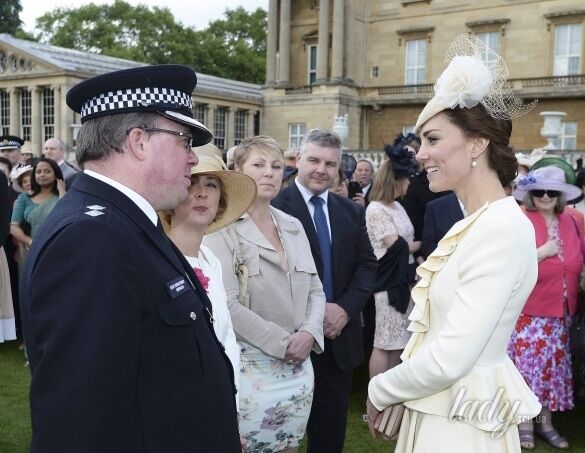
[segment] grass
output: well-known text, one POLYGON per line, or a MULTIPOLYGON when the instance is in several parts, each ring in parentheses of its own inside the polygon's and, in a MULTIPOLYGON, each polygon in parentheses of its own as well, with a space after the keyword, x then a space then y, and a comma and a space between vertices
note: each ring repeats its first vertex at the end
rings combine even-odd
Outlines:
MULTIPOLYGON (((30 423, 30 416, 28 402, 28 390, 30 383, 30 376, 29 369, 24 366, 24 359, 23 352, 19 350, 16 342, 0 344, 0 453, 28 453, 31 438, 30 423)), ((361 367, 356 372, 354 378, 354 390, 351 397, 347 431, 345 453, 391 452, 395 443, 386 443, 380 440, 373 440, 361 418, 365 403, 367 387, 367 371, 365 367, 361 367)), ((555 414, 555 424, 561 433, 567 437, 571 445, 570 452, 575 453, 585 453, 585 404, 580 404, 571 412, 555 414)), ((535 453, 550 453, 559 451, 550 447, 541 440, 537 439, 535 453)), ((300 452, 306 452, 303 445, 300 452)))

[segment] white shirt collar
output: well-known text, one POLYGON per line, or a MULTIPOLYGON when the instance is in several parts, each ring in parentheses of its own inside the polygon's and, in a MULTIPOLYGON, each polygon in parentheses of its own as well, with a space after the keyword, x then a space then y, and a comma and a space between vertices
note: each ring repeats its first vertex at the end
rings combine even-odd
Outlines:
POLYGON ((363 187, 362 190, 362 194, 365 196, 369 189, 370 189, 371 185, 371 183, 369 183, 369 184, 363 187))
POLYGON ((294 181, 298 188, 306 204, 310 204, 310 199, 314 196, 316 196, 324 200, 324 206, 327 207, 328 195, 328 190, 318 195, 313 194, 313 193, 299 182, 298 177, 294 179, 294 181))
POLYGON ((57 164, 59 165, 57 166, 63 166, 64 162, 65 163, 64 159, 60 160, 57 164))
POLYGON ((109 185, 120 191, 134 202, 137 206, 149 219, 156 227, 158 221, 158 217, 155 210, 147 200, 135 191, 120 183, 110 178, 91 170, 85 169, 84 173, 109 185))

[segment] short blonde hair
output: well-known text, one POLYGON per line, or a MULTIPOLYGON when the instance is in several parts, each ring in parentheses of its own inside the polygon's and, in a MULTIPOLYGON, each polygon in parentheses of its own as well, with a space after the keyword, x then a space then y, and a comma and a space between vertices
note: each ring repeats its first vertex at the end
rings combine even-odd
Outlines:
POLYGON ((284 163, 284 148, 271 137, 263 135, 259 135, 244 139, 237 147, 234 153, 234 167, 242 168, 243 165, 249 157, 251 151, 255 150, 264 151, 284 163))

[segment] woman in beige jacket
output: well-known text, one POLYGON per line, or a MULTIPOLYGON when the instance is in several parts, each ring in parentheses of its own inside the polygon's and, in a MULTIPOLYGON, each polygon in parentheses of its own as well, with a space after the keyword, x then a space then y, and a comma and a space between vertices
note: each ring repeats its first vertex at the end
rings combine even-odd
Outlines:
POLYGON ((310 246, 300 221, 270 206, 270 202, 278 193, 282 180, 284 164, 282 147, 269 137, 257 136, 242 142, 235 151, 235 169, 249 175, 256 181, 258 192, 255 200, 245 216, 228 228, 206 237, 203 242, 216 254, 222 264, 224 280, 230 314, 241 352, 240 399, 240 432, 247 442, 245 451, 295 451, 303 438, 311 407, 314 384, 313 370, 309 356, 311 351, 322 352, 325 297, 310 250, 310 246), (233 266, 240 261, 245 267, 245 275, 238 280, 233 266), (247 284, 247 298, 243 293, 238 301, 241 280, 247 284))
POLYGON ((517 319, 536 281, 537 265, 533 229, 512 197, 507 197, 503 188, 515 178, 517 162, 509 143, 512 128, 510 118, 524 112, 526 108, 509 99, 504 103, 507 69, 503 60, 474 36, 462 35, 450 47, 452 61, 435 84, 435 95, 419 116, 416 129, 423 140, 417 158, 427 170, 430 189, 434 192, 452 189, 464 205, 466 217, 455 224, 439 243, 436 249, 417 270, 420 280, 411 293, 415 306, 409 318, 412 335, 402 355, 403 363, 373 378, 368 387, 368 422, 373 433, 381 410, 402 402, 406 407, 396 448, 396 452, 466 452, 483 453, 520 452, 517 424, 539 414, 540 404, 506 354, 507 344, 517 319))

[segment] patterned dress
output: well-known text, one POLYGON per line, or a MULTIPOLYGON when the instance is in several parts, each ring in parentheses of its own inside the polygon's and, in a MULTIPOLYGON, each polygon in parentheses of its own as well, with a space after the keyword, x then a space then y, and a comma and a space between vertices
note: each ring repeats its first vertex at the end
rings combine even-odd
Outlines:
MULTIPOLYGON (((410 244, 414 241, 414 228, 406 212, 399 202, 395 202, 390 205, 386 205, 374 200, 368 206, 366 212, 366 225, 370 241, 377 259, 382 258, 388 249, 384 244, 383 239, 391 234, 398 234, 410 244)), ((374 347, 385 350, 403 350, 411 335, 407 330, 409 324, 408 315, 410 308, 404 314, 399 312, 389 304, 387 291, 382 291, 374 294, 376 313, 376 322, 374 338, 374 347)), ((410 254, 409 263, 414 263, 414 257, 410 254)))
MULTIPOLYGON (((570 317, 566 300, 566 283, 564 279, 565 295, 564 318, 532 316, 522 313, 517 322, 508 347, 508 354, 542 405, 552 411, 564 411, 574 409, 571 356, 569 346, 569 335, 570 317)), ((558 257, 564 262, 563 250, 558 220, 551 223, 548 234, 550 239, 556 240, 560 244, 558 257)))

